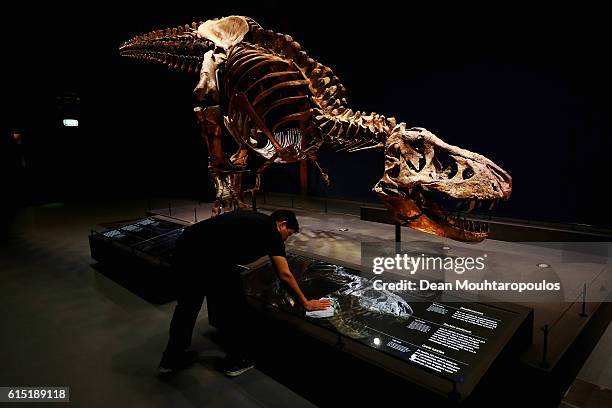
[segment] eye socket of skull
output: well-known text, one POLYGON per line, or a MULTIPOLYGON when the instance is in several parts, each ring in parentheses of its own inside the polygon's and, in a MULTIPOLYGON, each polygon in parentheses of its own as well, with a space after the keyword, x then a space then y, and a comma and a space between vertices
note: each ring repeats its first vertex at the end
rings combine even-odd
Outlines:
POLYGON ((458 165, 456 159, 444 150, 438 148, 434 148, 434 157, 432 160, 433 165, 437 172, 445 175, 447 179, 451 179, 457 174, 458 170, 458 165))
POLYGON ((398 143, 394 143, 389 146, 386 151, 386 155, 388 156, 399 160, 401 157, 401 153, 402 155, 401 149, 398 143))
POLYGON ((465 181, 466 180, 470 178, 475 174, 472 168, 465 168, 462 172, 462 177, 465 181))
POLYGON ((424 138, 419 137, 419 138, 408 140, 408 145, 416 152, 422 155, 425 151, 425 143, 423 139, 424 138))
POLYGON ((400 173, 400 166, 399 161, 397 161, 389 168, 388 168, 386 172, 388 176, 394 179, 398 178, 400 173))

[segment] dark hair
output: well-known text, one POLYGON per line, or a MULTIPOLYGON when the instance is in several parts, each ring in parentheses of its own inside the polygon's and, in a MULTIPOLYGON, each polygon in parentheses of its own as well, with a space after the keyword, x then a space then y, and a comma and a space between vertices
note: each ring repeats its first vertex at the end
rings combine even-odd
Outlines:
POLYGON ((296 233, 299 232, 299 224, 296 217, 295 213, 289 210, 276 210, 269 216, 275 221, 287 221, 287 227, 295 231, 296 233))

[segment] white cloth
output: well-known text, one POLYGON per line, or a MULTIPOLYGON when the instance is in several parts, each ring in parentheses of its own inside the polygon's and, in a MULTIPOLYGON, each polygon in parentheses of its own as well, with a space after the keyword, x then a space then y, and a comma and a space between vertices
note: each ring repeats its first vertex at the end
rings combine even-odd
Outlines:
POLYGON ((335 314, 336 306, 336 300, 333 298, 329 297, 327 298, 323 298, 331 301, 331 305, 325 309, 323 310, 311 311, 307 311, 306 314, 307 317, 316 318, 326 318, 331 317, 335 314))

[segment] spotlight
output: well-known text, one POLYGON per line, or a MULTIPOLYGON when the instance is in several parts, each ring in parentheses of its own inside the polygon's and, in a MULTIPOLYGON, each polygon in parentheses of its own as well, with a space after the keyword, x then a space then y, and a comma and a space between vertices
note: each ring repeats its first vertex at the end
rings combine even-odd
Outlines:
POLYGON ((539 263, 536 265, 540 268, 549 268, 550 266, 549 264, 545 263, 539 263))

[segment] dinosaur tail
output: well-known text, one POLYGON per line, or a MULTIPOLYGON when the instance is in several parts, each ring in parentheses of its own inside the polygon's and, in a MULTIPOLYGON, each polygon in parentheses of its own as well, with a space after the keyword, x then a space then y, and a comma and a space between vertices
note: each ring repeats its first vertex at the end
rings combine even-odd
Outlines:
POLYGON ((172 28, 153 31, 148 33, 137 36, 128 41, 124 42, 119 48, 120 55, 125 57, 156 62, 166 65, 171 69, 189 72, 196 72, 203 59, 204 54, 215 46, 211 41, 197 37, 197 28, 201 23, 194 22, 190 25, 180 26, 172 28))

